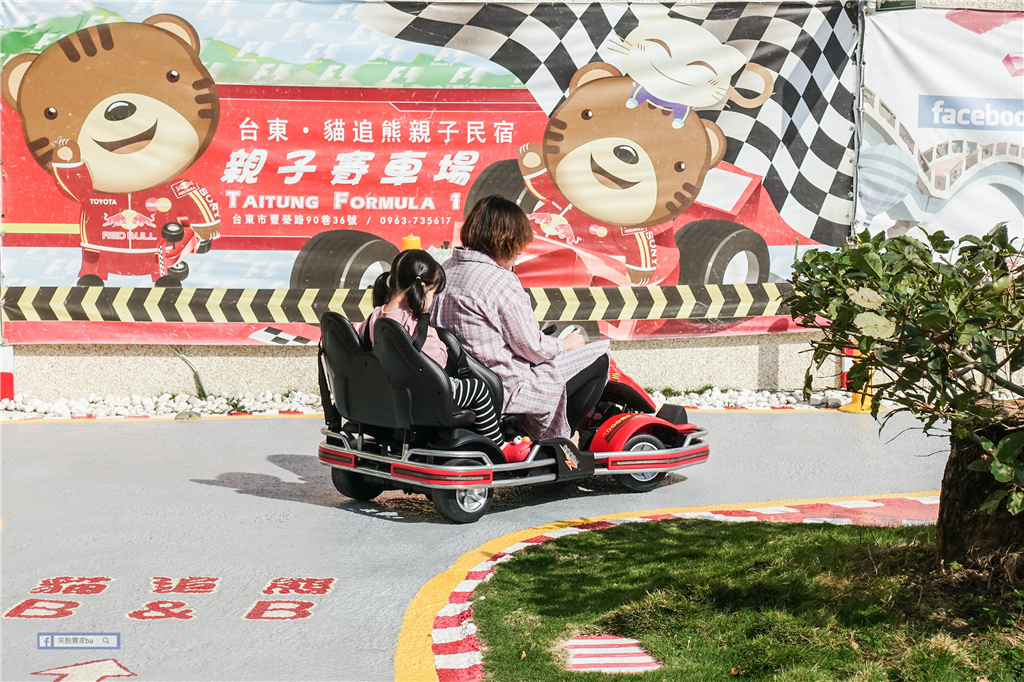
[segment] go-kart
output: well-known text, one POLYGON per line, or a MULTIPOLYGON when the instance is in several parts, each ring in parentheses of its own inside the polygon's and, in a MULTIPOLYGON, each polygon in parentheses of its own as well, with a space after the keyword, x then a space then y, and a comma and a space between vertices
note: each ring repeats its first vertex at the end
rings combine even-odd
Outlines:
MULTIPOLYGON (((321 319, 319 379, 326 424, 318 460, 330 467, 334 487, 347 497, 368 502, 389 488, 427 495, 441 515, 456 523, 474 523, 489 510, 494 488, 567 480, 596 475, 610 475, 630 491, 643 492, 655 488, 669 472, 706 461, 709 455, 705 430, 689 422, 682 406, 664 405, 658 413, 651 397, 612 363, 601 399, 579 427, 580 447, 563 437, 534 441, 524 462, 508 463, 494 442, 467 429, 475 415, 454 403, 448 376, 474 376, 486 382, 495 405, 502 405, 502 386, 496 375, 467 353, 448 330, 436 329, 449 351, 449 366, 444 369, 420 351, 403 326, 382 317, 375 322, 373 349, 364 348, 351 323, 341 314, 327 311, 321 319)), ((522 415, 503 415, 501 428, 508 439, 522 433, 522 415)))

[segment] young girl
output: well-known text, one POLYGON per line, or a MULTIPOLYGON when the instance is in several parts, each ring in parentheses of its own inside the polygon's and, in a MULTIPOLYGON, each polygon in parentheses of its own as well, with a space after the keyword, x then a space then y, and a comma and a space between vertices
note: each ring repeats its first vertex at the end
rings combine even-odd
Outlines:
MULTIPOLYGON (((446 284, 445 270, 424 250, 412 249, 401 252, 393 261, 390 272, 385 272, 377 278, 373 289, 374 309, 368 318, 356 327, 357 334, 363 339, 368 327, 370 341, 373 342, 373 325, 380 316, 395 320, 405 328, 414 339, 417 334, 418 319, 429 310, 435 295, 441 292, 446 284)), ((494 441, 503 452, 507 461, 516 462, 524 460, 529 455, 530 441, 506 443, 501 433, 496 412, 489 392, 483 381, 477 378, 450 378, 454 401, 461 407, 471 410, 476 416, 471 428, 476 432, 494 441)), ((433 328, 429 327, 421 350, 441 367, 446 368, 448 355, 447 348, 433 328)))

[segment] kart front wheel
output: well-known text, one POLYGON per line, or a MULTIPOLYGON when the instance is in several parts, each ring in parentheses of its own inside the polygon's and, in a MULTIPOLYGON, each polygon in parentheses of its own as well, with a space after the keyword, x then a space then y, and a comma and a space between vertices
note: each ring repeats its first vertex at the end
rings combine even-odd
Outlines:
MULTIPOLYGON (((643 473, 621 474, 614 477, 619 484, 633 492, 647 492, 657 487, 666 477, 665 471, 657 473, 643 473)), ((637 434, 628 439, 623 447, 623 451, 639 452, 665 449, 665 446, 659 438, 649 434, 637 434)))
MULTIPOLYGON (((493 492, 490 488, 481 487, 455 490, 434 489, 431 495, 435 507, 440 514, 451 521, 460 524, 476 522, 487 512, 491 505, 493 492)), ((469 465, 480 465, 479 461, 467 459, 457 459, 445 463, 452 466, 469 465)))
POLYGON ((385 485, 377 482, 361 474, 355 473, 331 467, 331 475, 334 486, 342 495, 360 501, 369 501, 380 495, 385 490, 385 485))

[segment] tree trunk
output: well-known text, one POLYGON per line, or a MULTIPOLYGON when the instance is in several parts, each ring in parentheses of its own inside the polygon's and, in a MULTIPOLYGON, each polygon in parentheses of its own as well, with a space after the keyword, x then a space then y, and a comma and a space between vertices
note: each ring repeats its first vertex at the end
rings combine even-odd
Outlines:
MULTIPOLYGON (((982 456, 982 449, 973 441, 952 436, 950 456, 945 469, 942 485, 937 531, 939 559, 946 563, 955 561, 964 566, 988 567, 1000 563, 1008 555, 1024 553, 1024 512, 1013 517, 1003 505, 994 515, 980 510, 982 504, 1000 485, 990 473, 969 470, 968 465, 982 456)), ((984 434, 996 443, 1002 430, 984 434)), ((1010 562, 1005 568, 1016 573, 1017 562, 1010 562)))

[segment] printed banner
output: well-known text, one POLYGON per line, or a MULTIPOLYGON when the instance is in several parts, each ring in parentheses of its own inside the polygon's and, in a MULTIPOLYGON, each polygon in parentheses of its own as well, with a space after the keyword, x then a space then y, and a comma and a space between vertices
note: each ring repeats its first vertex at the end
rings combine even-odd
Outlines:
POLYGON ((580 323, 592 337, 641 338, 791 330, 776 301, 797 255, 808 248, 842 242, 852 220, 855 15, 841 3, 805 4, 495 3, 65 2, 4 2, 3 75, 3 335, 8 342, 281 343, 266 327, 309 341, 318 339, 317 314, 283 314, 280 302, 319 301, 327 290, 358 298, 402 248, 421 246, 443 260, 456 247, 463 216, 479 198, 497 193, 516 201, 530 215, 536 237, 515 271, 534 298, 538 320, 580 323), (565 305, 552 314, 545 291, 587 292, 597 306, 565 305), (265 299, 268 313, 250 316, 227 309, 249 296, 265 299), (187 301, 184 315, 137 314, 166 308, 170 301, 187 301), (638 314, 630 298, 654 302, 638 314))
POLYGON ((896 237, 921 224, 931 231, 943 230, 950 238, 983 234, 1004 220, 1013 236, 1024 236, 1024 12, 922 9, 869 15, 865 29, 865 62, 863 101, 863 142, 858 179, 857 223, 896 237), (956 45, 955 50, 937 48, 943 45, 956 45))

